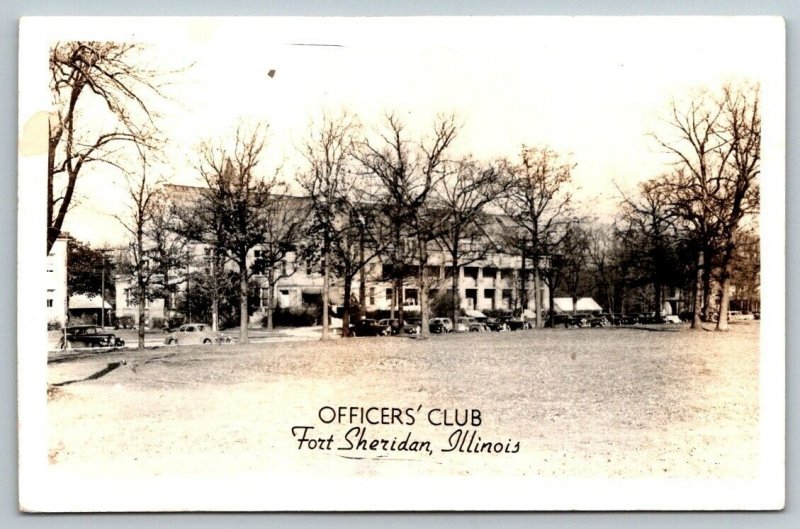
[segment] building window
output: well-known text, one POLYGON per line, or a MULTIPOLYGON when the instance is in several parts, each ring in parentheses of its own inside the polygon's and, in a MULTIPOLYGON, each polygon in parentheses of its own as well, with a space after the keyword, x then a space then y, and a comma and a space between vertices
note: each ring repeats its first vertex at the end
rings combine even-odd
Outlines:
POLYGON ((259 289, 260 307, 268 307, 269 305, 269 288, 264 288, 262 287, 259 289))
POLYGON ((287 276, 288 266, 287 268, 288 263, 284 260, 282 260, 280 264, 280 272, 281 276, 287 276))
POLYGON ((370 307, 375 305, 375 287, 370 287, 369 290, 369 303, 370 307))
POLYGON ((47 299, 47 308, 52 308, 53 306, 53 299, 47 299))

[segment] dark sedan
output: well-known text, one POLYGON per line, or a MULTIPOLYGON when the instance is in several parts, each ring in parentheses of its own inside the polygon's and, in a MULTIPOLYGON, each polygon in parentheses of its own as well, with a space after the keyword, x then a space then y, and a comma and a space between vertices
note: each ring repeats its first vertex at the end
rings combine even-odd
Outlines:
POLYGON ((87 347, 91 348, 98 347, 120 347, 124 345, 124 341, 112 333, 106 332, 103 327, 95 325, 79 325, 66 328, 65 336, 60 339, 59 348, 63 348, 67 347, 76 348, 87 347))
POLYGON ((368 319, 364 319, 358 320, 350 326, 350 331, 353 336, 387 336, 392 334, 390 326, 386 323, 372 319, 368 319))
POLYGON ((502 316, 497 318, 498 322, 506 325, 507 328, 512 331, 528 329, 531 328, 531 324, 519 318, 511 316, 502 316))

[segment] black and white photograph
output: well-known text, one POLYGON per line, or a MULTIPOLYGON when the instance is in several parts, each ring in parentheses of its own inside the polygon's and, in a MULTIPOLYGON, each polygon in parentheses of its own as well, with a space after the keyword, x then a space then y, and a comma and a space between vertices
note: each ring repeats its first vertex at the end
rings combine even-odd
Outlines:
POLYGON ((273 17, 97 18, 33 17, 20 21, 18 273, 19 508, 29 512, 231 511, 441 511, 776 510, 784 507, 785 217, 785 22, 777 17, 273 17))

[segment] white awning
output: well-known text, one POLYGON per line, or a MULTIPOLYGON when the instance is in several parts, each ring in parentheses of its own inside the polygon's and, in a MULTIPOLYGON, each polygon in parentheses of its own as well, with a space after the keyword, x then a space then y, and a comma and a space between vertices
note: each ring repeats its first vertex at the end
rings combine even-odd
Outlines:
POLYGON ((468 317, 479 318, 487 318, 487 316, 480 311, 472 309, 467 309, 465 312, 468 317))
MULTIPOLYGON (((591 298, 587 297, 577 299, 577 306, 576 310, 582 312, 595 312, 602 311, 602 307, 591 298)), ((573 298, 563 297, 561 298, 554 298, 554 305, 556 312, 569 313, 573 311, 573 298)))

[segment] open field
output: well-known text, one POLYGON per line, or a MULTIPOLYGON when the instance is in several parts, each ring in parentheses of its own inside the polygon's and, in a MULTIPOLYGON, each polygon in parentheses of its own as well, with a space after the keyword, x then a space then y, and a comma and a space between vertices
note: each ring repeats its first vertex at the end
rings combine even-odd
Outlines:
POLYGON ((161 348, 143 351, 87 352, 60 357, 48 364, 49 457, 53 470, 88 475, 139 476, 182 474, 202 476, 243 473, 362 475, 478 475, 645 478, 650 477, 745 478, 754 476, 758 462, 758 323, 734 325, 730 333, 690 332, 683 326, 554 330, 436 336, 426 341, 403 338, 368 338, 223 346, 161 348), (342 450, 348 430, 361 423, 324 424, 317 415, 323 406, 413 408, 415 424, 366 425, 366 438, 428 440, 433 452, 342 450), (434 426, 427 421, 427 411, 432 410, 480 410, 480 426, 464 425, 483 440, 519 448, 515 453, 441 452, 458 426, 434 426), (334 436, 331 450, 299 450, 292 426, 313 426, 316 437, 334 436))

